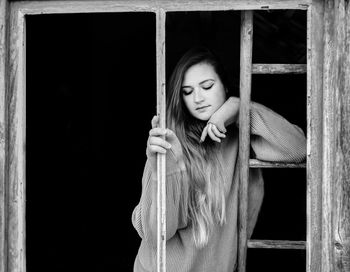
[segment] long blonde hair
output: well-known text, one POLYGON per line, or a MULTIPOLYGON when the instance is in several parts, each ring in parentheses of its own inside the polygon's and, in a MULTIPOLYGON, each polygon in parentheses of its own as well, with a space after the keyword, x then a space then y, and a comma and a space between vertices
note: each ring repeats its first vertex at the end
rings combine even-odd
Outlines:
POLYGON ((222 82, 224 87, 227 87, 227 82, 224 71, 217 58, 210 50, 204 47, 198 47, 190 50, 180 59, 175 68, 169 81, 167 93, 167 126, 174 131, 182 146, 187 174, 189 178, 189 185, 182 188, 188 188, 188 192, 184 192, 188 197, 183 208, 182 214, 185 214, 192 226, 192 231, 194 240, 197 247, 202 247, 207 244, 215 224, 223 225, 225 221, 225 199, 223 170, 218 150, 218 145, 209 140, 199 144, 200 136, 207 122, 196 119, 190 114, 185 105, 182 98, 181 88, 185 73, 192 66, 199 63, 206 63, 210 64, 218 75, 222 82))

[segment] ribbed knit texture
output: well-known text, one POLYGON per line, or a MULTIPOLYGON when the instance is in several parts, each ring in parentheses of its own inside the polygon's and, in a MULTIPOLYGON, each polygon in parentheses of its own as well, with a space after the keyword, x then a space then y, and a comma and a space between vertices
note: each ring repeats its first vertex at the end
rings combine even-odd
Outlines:
MULTIPOLYGON (((166 251, 167 272, 233 272, 236 266, 238 238, 237 230, 239 167, 237 162, 238 156, 238 130, 229 130, 226 137, 220 144, 219 152, 221 153, 224 172, 223 175, 226 186, 226 223, 222 226, 215 226, 207 245, 201 249, 196 248, 193 240, 191 227, 187 225, 187 221, 182 219, 179 208, 180 198, 183 194, 182 184, 189 181, 185 172, 178 166, 177 159, 174 154, 180 154, 176 152, 167 152, 167 175, 166 179, 167 203, 167 240, 166 251)), ((257 159, 268 161, 289 162, 299 162, 305 160, 306 150, 306 140, 302 130, 271 110, 257 103, 251 103, 251 144, 257 159)), ((142 193, 141 198, 132 215, 132 223, 142 240, 134 265, 134 272, 152 272, 156 271, 157 220, 156 207, 157 184, 156 179, 156 174, 147 160, 145 167, 142 182, 142 193)), ((257 169, 250 169, 250 174, 248 192, 248 237, 252 234, 262 202, 264 191, 261 170, 257 169)))

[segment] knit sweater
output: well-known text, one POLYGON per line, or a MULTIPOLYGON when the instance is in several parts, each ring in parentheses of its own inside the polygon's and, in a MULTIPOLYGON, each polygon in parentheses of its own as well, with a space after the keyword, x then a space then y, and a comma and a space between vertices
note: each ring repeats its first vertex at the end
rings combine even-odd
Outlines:
MULTIPOLYGON (((177 156, 179 150, 169 150, 166 157, 166 204, 167 212, 166 216, 167 224, 166 260, 168 272, 233 272, 236 266, 237 258, 238 235, 237 231, 238 217, 238 188, 240 173, 238 158, 238 129, 231 129, 219 145, 218 151, 222 160, 226 202, 226 222, 221 226, 215 224, 207 245, 202 248, 197 248, 194 243, 191 226, 186 221, 182 220, 179 207, 182 193, 182 182, 191 182, 185 179, 184 168, 179 165, 177 156)), ((251 146, 257 159, 266 161, 287 162, 299 162, 304 160, 306 153, 306 140, 302 130, 271 110, 257 103, 251 103, 251 146)), ((157 220, 156 203, 157 187, 156 174, 147 159, 142 180, 142 195, 139 203, 135 208, 132 215, 132 223, 142 240, 134 265, 134 272, 156 272, 157 234, 157 220)), ((260 169, 250 169, 248 188, 248 238, 252 234, 262 202, 264 192, 262 175, 260 169)))

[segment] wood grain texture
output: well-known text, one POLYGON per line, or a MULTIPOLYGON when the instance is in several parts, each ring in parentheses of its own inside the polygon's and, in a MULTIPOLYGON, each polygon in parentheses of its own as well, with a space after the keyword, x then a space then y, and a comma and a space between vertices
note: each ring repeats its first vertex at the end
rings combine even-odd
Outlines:
POLYGON ((343 272, 350 270, 350 188, 349 184, 350 172, 350 127, 349 123, 350 113, 349 66, 350 68, 349 37, 349 1, 341 0, 326 0, 325 4, 324 25, 325 23, 324 72, 324 93, 323 150, 323 176, 322 199, 323 212, 322 217, 322 272, 328 271, 343 272))
POLYGON ((306 64, 253 64, 252 71, 253 74, 302 74, 306 73, 306 64))
POLYGON ((297 241, 277 240, 249 240, 248 243, 248 248, 255 248, 274 249, 298 249, 305 250, 306 248, 306 242, 304 241, 297 241))
POLYGON ((332 90, 335 96, 334 101, 335 139, 333 152, 335 153, 333 186, 333 190, 332 194, 333 198, 332 202, 333 224, 333 239, 332 243, 334 254, 334 271, 339 272, 343 272, 350 271, 350 6, 349 1, 340 0, 334 2, 334 52, 335 53, 334 66, 337 74, 336 81, 332 90))
POLYGON ((335 137, 334 114, 334 90, 337 79, 337 74, 335 65, 334 46, 334 4, 334 0, 325 0, 324 27, 324 39, 325 43, 324 52, 324 72, 323 76, 324 88, 323 87, 324 92, 323 97, 324 101, 323 118, 323 168, 322 191, 322 259, 321 257, 322 272, 330 271, 334 271, 333 240, 332 215, 332 188, 335 155, 334 150, 335 137))
POLYGON ((7 140, 6 125, 7 127, 6 118, 6 98, 7 80, 7 76, 8 42, 8 33, 7 29, 8 25, 8 20, 9 6, 7 0, 2 0, 4 1, 0 1, 0 272, 5 272, 6 270, 7 253, 6 249, 7 247, 6 232, 7 228, 6 225, 7 203, 6 199, 7 195, 6 168, 6 144, 7 140))
MULTIPOLYGON (((166 158, 165 154, 158 153, 157 156, 157 272, 166 272, 166 158)), ((166 104, 165 81, 165 10, 159 9, 156 14, 156 40, 157 82, 157 114, 160 118, 160 128, 166 128, 166 104)))
POLYGON ((176 1, 170 0, 117 0, 115 1, 23 1, 13 2, 26 14, 38 14, 61 13, 111 12, 123 12, 127 11, 142 12, 151 11, 156 12, 156 10, 160 8, 166 11, 189 11, 222 10, 257 10, 261 9, 265 10, 272 9, 307 9, 313 0, 262 0, 258 1, 250 0, 213 0, 209 1, 195 0, 180 0, 176 1))
POLYGON ((322 133, 323 99, 323 43, 323 34, 324 0, 314 0, 313 4, 307 13, 307 136, 307 228, 306 272, 321 272, 322 245, 322 153, 322 133))
POLYGON ((9 92, 8 96, 9 110, 9 149, 8 153, 9 167, 9 171, 8 214, 8 263, 7 272, 25 272, 25 111, 25 51, 24 44, 25 42, 24 15, 15 9, 11 9, 10 22, 10 52, 9 65, 10 69, 9 74, 9 92))
POLYGON ((249 162, 249 167, 252 168, 306 168, 306 164, 304 163, 284 163, 268 162, 262 161, 255 159, 250 159, 249 162))
POLYGON ((241 23, 240 72, 240 99, 239 122, 239 167, 240 171, 239 194, 239 214, 238 231, 239 237, 238 260, 238 272, 246 272, 247 233, 247 228, 248 192, 249 168, 250 135, 250 107, 251 87, 252 53, 253 31, 253 11, 241 11, 241 23))

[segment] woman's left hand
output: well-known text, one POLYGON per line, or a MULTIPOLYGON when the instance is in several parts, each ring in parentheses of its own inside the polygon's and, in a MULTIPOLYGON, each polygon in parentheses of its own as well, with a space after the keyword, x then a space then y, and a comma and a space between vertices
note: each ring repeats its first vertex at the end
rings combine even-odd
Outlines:
MULTIPOLYGON (((221 138, 225 138, 227 136, 222 132, 220 132, 216 125, 210 122, 208 122, 206 126, 203 130, 201 137, 200 142, 204 142, 205 138, 209 135, 210 138, 215 141, 220 143, 221 141, 220 137, 221 138)), ((225 131, 226 133, 226 130, 225 131)))
POLYGON ((240 100, 236 97, 229 97, 221 107, 215 112, 212 115, 208 121, 207 126, 203 130, 201 137, 200 142, 204 142, 204 141, 208 135, 213 141, 221 142, 221 138, 225 138, 226 126, 230 125, 238 120, 240 100))

